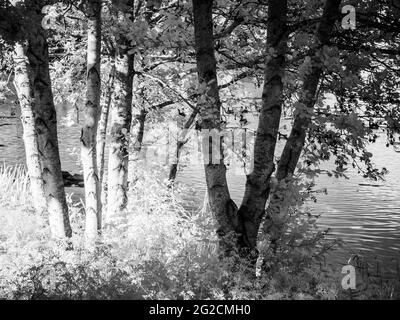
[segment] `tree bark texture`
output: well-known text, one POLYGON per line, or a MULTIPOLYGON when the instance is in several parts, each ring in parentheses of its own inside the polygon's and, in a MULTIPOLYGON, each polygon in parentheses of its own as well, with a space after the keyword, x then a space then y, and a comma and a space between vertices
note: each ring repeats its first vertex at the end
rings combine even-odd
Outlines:
MULTIPOLYGON (((97 138, 97 165, 99 174, 99 182, 101 186, 103 185, 103 180, 105 165, 105 154, 106 138, 108 122, 110 106, 112 99, 112 95, 114 90, 115 68, 115 64, 112 60, 111 67, 109 77, 104 95, 104 99, 101 105, 101 113, 98 127, 97 138)), ((104 189, 102 186, 102 191, 104 189)))
POLYGON ((270 178, 275 169, 274 160, 274 155, 284 97, 283 92, 283 80, 286 66, 285 55, 287 48, 287 0, 270 0, 268 8, 267 39, 267 46, 266 50, 267 54, 262 97, 262 105, 255 139, 254 150, 254 162, 253 171, 247 176, 244 196, 238 212, 238 217, 239 223, 237 231, 240 235, 239 240, 239 247, 244 255, 254 255, 254 259, 258 256, 256 248, 257 244, 257 236, 261 221, 265 212, 265 207, 269 194, 270 178))
POLYGON ((132 95, 134 71, 134 55, 130 52, 130 40, 121 35, 117 45, 117 49, 115 61, 116 67, 116 74, 113 101, 111 108, 111 137, 108 170, 108 189, 107 212, 107 221, 110 221, 117 216, 126 208, 127 202, 128 176, 129 152, 130 133, 132 118, 132 95))
POLYGON ((86 215, 85 236, 89 242, 95 241, 101 229, 101 207, 100 186, 97 167, 96 152, 96 139, 100 110, 101 87, 100 74, 101 26, 101 0, 94 0, 87 3, 88 26, 87 37, 87 78, 86 99, 83 113, 84 117, 81 132, 81 157, 83 170, 85 190, 85 211, 86 215))
POLYGON ((47 212, 46 197, 42 172, 41 159, 38 142, 38 136, 36 128, 36 103, 34 95, 32 71, 29 64, 28 58, 26 55, 27 46, 25 42, 19 42, 15 44, 14 62, 15 66, 14 73, 14 83, 21 109, 21 119, 23 127, 23 135, 25 150, 27 167, 30 183, 30 187, 32 196, 33 204, 37 213, 44 214, 47 212))
POLYGON ((33 74, 33 86, 37 113, 35 119, 37 135, 42 167, 42 176, 44 181, 49 217, 50 228, 53 236, 61 239, 72 235, 70 224, 62 174, 58 143, 57 120, 53 97, 49 68, 49 60, 48 45, 46 35, 38 21, 30 37, 27 53, 28 58, 33 74))
MULTIPOLYGON (((221 105, 217 80, 216 63, 214 48, 212 10, 213 0, 193 0, 193 9, 196 59, 197 65, 199 88, 201 91, 201 96, 199 97, 198 106, 201 119, 201 127, 202 131, 207 130, 221 132, 221 105)), ((223 155, 221 141, 216 141, 210 137, 207 137, 207 141, 203 144, 203 155, 209 207, 218 224, 217 231, 220 241, 222 252, 229 252, 232 247, 232 242, 236 240, 232 238, 235 234, 237 208, 230 196, 226 178, 226 168, 223 155), (213 163, 211 150, 214 149, 213 145, 219 145, 219 163, 213 163)), ((221 140, 222 134, 216 138, 221 140)))

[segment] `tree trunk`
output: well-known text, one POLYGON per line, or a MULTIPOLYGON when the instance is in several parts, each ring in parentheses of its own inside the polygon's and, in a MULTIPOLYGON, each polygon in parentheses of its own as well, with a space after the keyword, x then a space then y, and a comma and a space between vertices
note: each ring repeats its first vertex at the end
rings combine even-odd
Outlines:
POLYGON ((112 99, 112 95, 114 90, 115 68, 115 64, 113 60, 111 63, 111 68, 109 78, 107 82, 106 91, 104 95, 104 101, 101 107, 101 112, 98 129, 97 136, 97 162, 99 181, 103 195, 103 180, 105 164, 105 155, 106 137, 108 121, 110 107, 112 99))
POLYGON ((194 122, 198 113, 198 112, 197 108, 195 111, 194 109, 186 122, 179 138, 177 142, 176 149, 175 158, 173 162, 170 167, 169 174, 169 184, 172 186, 176 178, 178 167, 180 157, 182 149, 186 143, 187 141, 187 136, 190 128, 194 122))
POLYGON ((270 178, 275 169, 274 160, 274 155, 279 127, 284 96, 283 95, 283 80, 286 65, 285 56, 287 48, 287 0, 270 0, 268 10, 267 37, 267 53, 272 52, 274 53, 267 56, 262 97, 262 108, 260 113, 254 148, 254 163, 253 170, 247 177, 244 197, 238 213, 239 226, 237 230, 240 235, 238 244, 242 254, 254 260, 258 257, 257 247, 257 236, 260 224, 265 211, 265 207, 269 194, 270 178))
POLYGON ((14 83, 21 109, 21 119, 23 127, 23 135, 26 157, 27 168, 30 181, 30 187, 32 196, 33 204, 37 212, 42 215, 47 211, 46 201, 46 196, 44 188, 44 183, 42 175, 42 170, 38 142, 38 136, 35 123, 36 106, 33 88, 32 73, 25 51, 26 51, 26 46, 22 43, 17 43, 15 47, 14 62, 15 66, 14 75, 14 83))
MULTIPOLYGON (((329 43, 331 33, 336 20, 340 16, 339 11, 341 0, 327 0, 325 4, 323 15, 316 31, 314 49, 314 53, 310 58, 311 64, 311 68, 309 73, 305 75, 299 101, 300 108, 296 109, 294 123, 289 137, 282 152, 278 165, 276 176, 278 182, 292 177, 303 149, 308 128, 310 124, 316 97, 317 90, 323 70, 323 62, 320 54, 324 45, 329 43)), ((282 188, 282 183, 280 183, 273 194, 271 195, 271 199, 267 209, 267 219, 263 231, 270 235, 271 241, 274 246, 280 237, 282 228, 284 224, 281 209, 282 204, 285 198, 285 192, 282 188)))
POLYGON ((128 47, 129 43, 128 39, 122 38, 120 43, 118 43, 116 62, 116 75, 114 91, 114 99, 111 110, 111 138, 108 169, 108 190, 107 221, 111 221, 116 216, 126 208, 127 202, 129 146, 131 122, 132 118, 132 91, 134 71, 134 56, 128 52, 128 47))
POLYGON ((138 130, 136 136, 136 140, 134 144, 134 150, 136 154, 140 153, 142 146, 144 136, 145 122, 147 114, 147 112, 145 109, 141 109, 140 112, 140 113, 137 117, 139 124, 138 130))
POLYGON ((100 60, 101 38, 101 0, 94 0, 87 3, 88 21, 87 56, 87 84, 86 99, 84 111, 84 119, 81 131, 81 155, 83 170, 85 190, 85 208, 86 216, 85 235, 87 240, 91 243, 96 239, 101 228, 101 208, 100 187, 97 169, 96 154, 96 138, 100 107, 101 88, 100 75, 100 60))
POLYGON ((215 218, 218 225, 217 229, 217 233, 220 239, 220 245, 223 253, 228 253, 232 248, 234 232, 236 225, 236 207, 230 197, 229 191, 226 178, 226 168, 222 151, 221 118, 221 105, 218 87, 216 69, 216 62, 214 48, 213 31, 212 10, 213 0, 193 0, 193 8, 196 58, 198 75, 199 87, 204 91, 199 98, 198 104, 200 116, 202 121, 201 125, 202 133, 208 138, 203 145, 203 156, 208 197, 210 209, 215 218), (207 131, 213 131, 217 133, 217 137, 212 138, 207 136, 207 131), (212 149, 220 154, 212 156, 212 149), (219 158, 219 161, 213 161, 213 158, 219 158), (216 151, 215 145, 220 145, 216 151))
POLYGON ((72 233, 70 225, 63 180, 61 166, 58 144, 57 119, 53 98, 49 68, 49 60, 48 45, 44 30, 38 25, 29 41, 29 46, 27 52, 28 59, 33 72, 33 78, 35 102, 38 105, 36 117, 36 128, 38 136, 38 144, 42 162, 42 176, 44 181, 51 232, 54 237, 59 238, 71 237, 72 233))

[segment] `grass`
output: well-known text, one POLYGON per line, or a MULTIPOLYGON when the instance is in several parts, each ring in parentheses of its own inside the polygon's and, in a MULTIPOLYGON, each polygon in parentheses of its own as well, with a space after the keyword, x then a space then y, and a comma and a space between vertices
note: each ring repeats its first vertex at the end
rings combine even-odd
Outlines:
POLYGON ((25 207, 30 205, 30 194, 28 189, 29 187, 29 179, 22 165, 12 166, 7 166, 4 162, 0 167, 0 203, 3 206, 25 207))
MULTIPOLYGON (((0 298, 7 299, 326 299, 347 298, 339 289, 341 275, 322 268, 314 258, 317 247, 299 248, 283 247, 280 255, 273 257, 263 252, 264 259, 277 266, 257 277, 247 275, 246 268, 234 258, 220 261, 218 256, 214 222, 210 217, 199 210, 191 210, 181 195, 185 195, 190 191, 180 186, 173 190, 167 188, 166 181, 160 180, 164 173, 160 171, 141 171, 130 188, 128 209, 113 224, 103 231, 102 239, 94 253, 86 251, 83 245, 84 213, 82 203, 72 201, 68 195, 71 222, 74 232, 72 240, 75 250, 65 251, 51 240, 48 227, 44 218, 35 214, 30 205, 29 182, 22 167, 7 167, 3 165, 0 170, 0 298)), ((385 287, 385 291, 394 297, 392 289, 385 287)), ((288 236, 293 242, 296 236, 292 233, 288 236)), ((308 227, 303 220, 301 230, 308 227)))

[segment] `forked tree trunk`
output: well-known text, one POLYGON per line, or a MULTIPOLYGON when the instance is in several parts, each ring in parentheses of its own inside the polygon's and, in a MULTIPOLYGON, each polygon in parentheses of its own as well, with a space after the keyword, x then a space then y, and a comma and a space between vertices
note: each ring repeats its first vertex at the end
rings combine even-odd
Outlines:
POLYGON ((119 215, 126 207, 127 201, 129 150, 130 131, 132 119, 132 88, 134 69, 133 70, 134 56, 128 52, 130 50, 126 47, 130 44, 127 39, 122 39, 122 42, 118 43, 117 54, 115 61, 116 65, 116 76, 114 90, 114 97, 111 109, 111 137, 108 167, 108 188, 107 211, 107 221, 111 221, 115 217, 119 215))
POLYGON ((217 229, 217 233, 220 239, 221 252, 228 253, 233 247, 233 243, 235 234, 236 220, 236 206, 231 199, 226 178, 226 168, 222 151, 221 118, 221 105, 217 80, 216 63, 214 48, 212 10, 213 0, 193 0, 193 10, 195 37, 195 45, 199 87, 204 90, 199 98, 198 107, 202 122, 201 127, 203 135, 207 137, 207 131, 215 130, 217 134, 213 139, 208 137, 206 142, 203 146, 203 156, 209 205, 211 212, 215 218, 218 225, 217 229), (219 154, 212 156, 212 149, 219 154), (215 145, 220 147, 216 150, 215 145), (219 161, 215 160, 219 157, 219 161))
MULTIPOLYGON (((314 53, 310 58, 311 62, 310 71, 305 75, 299 101, 300 110, 296 110, 294 123, 291 132, 282 152, 277 168, 276 177, 279 182, 285 179, 291 179, 296 167, 303 149, 308 128, 310 124, 316 97, 317 90, 323 70, 323 62, 321 59, 323 46, 329 43, 332 30, 336 21, 340 15, 339 8, 341 0, 326 0, 323 15, 321 21, 318 25, 315 36, 314 53)), ((279 183, 275 193, 271 195, 271 199, 267 209, 267 219, 265 225, 264 231, 270 235, 271 241, 274 246, 281 235, 281 231, 284 224, 281 207, 285 198, 285 191, 279 183)))
POLYGON ((38 136, 38 144, 41 157, 42 171, 42 176, 44 181, 51 232, 54 237, 59 238, 71 237, 72 233, 70 225, 63 180, 61 166, 58 144, 57 119, 53 98, 49 68, 49 58, 47 38, 44 31, 39 24, 35 28, 34 33, 30 39, 27 54, 29 62, 33 72, 33 78, 35 102, 37 104, 36 125, 36 129, 38 136))
POLYGON ((273 53, 267 56, 262 97, 262 107, 259 118, 254 147, 254 163, 253 170, 247 177, 244 197, 238 212, 238 219, 239 223, 237 231, 240 235, 238 243, 243 255, 255 260, 258 255, 257 248, 257 236, 261 221, 265 211, 265 207, 269 192, 270 178, 275 169, 274 160, 274 155, 279 127, 284 96, 283 95, 283 80, 286 65, 285 56, 287 48, 287 0, 270 0, 268 8, 267 39, 267 52, 273 53))
POLYGON ((84 109, 84 119, 81 131, 81 155, 83 170, 85 190, 85 208, 86 216, 85 235, 90 245, 97 237, 101 228, 101 209, 100 186, 97 169, 96 152, 96 138, 100 109, 101 86, 100 77, 100 60, 101 38, 101 0, 95 0, 87 2, 88 8, 88 28, 87 51, 87 82, 86 101, 84 109))
POLYGON ((28 172, 33 203, 37 213, 42 214, 46 213, 47 208, 43 177, 42 176, 42 169, 38 143, 38 137, 35 122, 36 106, 33 88, 32 73, 26 53, 27 46, 24 43, 20 42, 15 45, 14 63, 15 67, 14 72, 14 84, 20 104, 21 112, 21 119, 23 127, 23 135, 25 150, 27 168, 28 172))

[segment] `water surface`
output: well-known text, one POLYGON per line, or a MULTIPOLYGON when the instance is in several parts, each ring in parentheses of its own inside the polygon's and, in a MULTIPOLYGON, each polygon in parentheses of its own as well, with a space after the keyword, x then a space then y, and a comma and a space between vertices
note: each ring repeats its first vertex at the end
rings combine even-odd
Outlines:
MULTIPOLYGON (((332 178, 325 176, 318 177, 316 181, 317 187, 327 188, 328 195, 319 195, 317 203, 309 203, 312 213, 321 214, 320 222, 322 227, 331 227, 333 234, 341 237, 346 243, 346 251, 338 255, 343 257, 350 252, 357 252, 361 250, 371 256, 386 259, 397 257, 400 251, 400 154, 385 146, 385 137, 380 137, 376 143, 369 146, 370 151, 374 154, 373 161, 379 167, 386 167, 389 171, 385 181, 372 182, 366 180, 352 170, 348 171, 349 180, 332 178)), ((24 163, 25 159, 22 137, 22 127, 19 119, 5 119, 0 118, 0 161, 9 164, 24 163), (1 124, 11 124, 3 126, 1 124)), ((75 152, 79 153, 79 138, 80 132, 79 125, 65 126, 63 118, 67 112, 61 108, 58 115, 59 123, 60 151, 63 170, 68 170, 76 174, 80 169, 75 152)), ((199 190, 198 206, 202 204, 202 193, 205 189, 204 174, 202 165, 198 164, 185 167, 178 175, 179 180, 199 190)), ((233 170, 228 170, 228 181, 232 197, 236 203, 240 204, 244 189, 245 179, 244 175, 239 175, 233 170)), ((10 116, 8 107, 2 105, 0 109, 0 116, 10 116)), ((277 149, 277 153, 283 148, 281 143, 277 149)))

